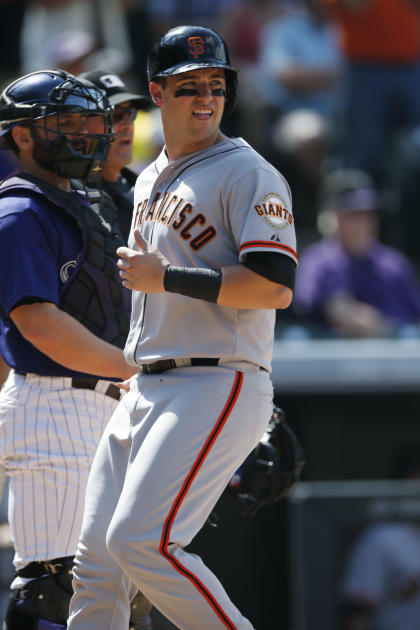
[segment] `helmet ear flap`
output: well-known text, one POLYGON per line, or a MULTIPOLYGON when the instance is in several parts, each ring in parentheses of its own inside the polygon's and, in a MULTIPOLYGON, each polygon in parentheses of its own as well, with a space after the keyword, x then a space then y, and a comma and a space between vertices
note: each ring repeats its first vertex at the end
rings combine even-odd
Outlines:
POLYGON ((230 115, 234 108, 236 100, 238 82, 236 73, 225 71, 226 77, 226 97, 225 114, 230 115))
POLYGON ((18 106, 9 99, 8 98, 4 90, 0 97, 0 149, 9 149, 10 145, 5 136, 10 136, 10 132, 13 127, 19 124, 23 124, 31 119, 33 109, 32 106, 24 105, 20 105, 18 106))

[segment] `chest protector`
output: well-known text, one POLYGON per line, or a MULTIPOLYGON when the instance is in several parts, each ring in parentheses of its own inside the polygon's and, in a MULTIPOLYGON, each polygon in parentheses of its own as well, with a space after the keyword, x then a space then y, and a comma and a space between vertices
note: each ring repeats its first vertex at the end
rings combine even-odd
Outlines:
POLYGON ((83 246, 75 267, 70 270, 69 275, 60 290, 59 308, 79 321, 96 336, 118 347, 123 348, 129 331, 131 300, 131 292, 122 285, 118 275, 116 248, 125 244, 119 232, 116 210, 109 198, 104 199, 99 191, 90 191, 86 198, 87 204, 78 193, 66 193, 31 175, 24 174, 4 180, 0 186, 0 196, 4 196, 12 192, 23 192, 34 198, 39 197, 46 198, 72 216, 77 223, 81 231, 83 246))
POLYGON ((118 180, 115 182, 103 179, 102 182, 103 189, 108 193, 118 210, 118 214, 120 230, 123 237, 127 243, 130 231, 134 201, 134 188, 137 178, 137 174, 125 167, 121 169, 118 180))

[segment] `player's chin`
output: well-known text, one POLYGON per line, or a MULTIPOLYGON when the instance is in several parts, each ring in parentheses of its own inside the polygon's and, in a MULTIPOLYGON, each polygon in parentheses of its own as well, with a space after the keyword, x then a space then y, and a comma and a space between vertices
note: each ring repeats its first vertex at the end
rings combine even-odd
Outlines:
POLYGON ((127 164, 132 161, 133 153, 132 145, 128 146, 124 145, 125 146, 117 146, 110 157, 111 157, 127 164))

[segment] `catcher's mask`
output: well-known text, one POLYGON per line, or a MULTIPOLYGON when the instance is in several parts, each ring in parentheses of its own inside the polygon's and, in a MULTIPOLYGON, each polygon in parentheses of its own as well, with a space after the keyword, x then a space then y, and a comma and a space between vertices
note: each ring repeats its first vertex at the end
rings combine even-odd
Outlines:
POLYGON ((33 157, 40 166, 62 177, 80 179, 93 186, 99 182, 112 137, 111 114, 113 109, 109 104, 104 93, 89 81, 76 78, 69 73, 59 70, 34 72, 17 79, 6 87, 0 95, 0 148, 11 148, 9 135, 12 128, 16 126, 28 126, 35 145, 33 157), (72 119, 82 121, 84 129, 73 129, 63 122, 67 116, 67 121, 72 119))
POLYGON ((245 516, 254 516, 261 507, 274 503, 283 498, 295 483, 299 480, 301 471, 305 463, 303 451, 293 431, 285 421, 285 416, 282 409, 274 407, 273 414, 270 420, 269 425, 261 440, 233 476, 227 487, 227 495, 239 503, 241 514, 245 516))
POLYGON ((236 100, 238 70, 231 65, 229 52, 226 44, 219 34, 212 29, 199 26, 180 26, 170 30, 157 41, 148 56, 147 65, 147 73, 149 81, 182 73, 197 69, 210 68, 224 68, 226 77, 226 100, 225 113, 231 114, 236 100))

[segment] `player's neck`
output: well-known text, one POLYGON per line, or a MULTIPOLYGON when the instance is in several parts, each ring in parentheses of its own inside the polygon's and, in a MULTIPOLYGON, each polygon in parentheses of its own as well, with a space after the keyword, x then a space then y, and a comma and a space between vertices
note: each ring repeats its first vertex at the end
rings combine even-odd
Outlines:
POLYGON ((116 165, 109 162, 106 162, 106 163, 103 169, 102 176, 103 179, 110 182, 114 182, 118 181, 118 180, 122 166, 123 165, 116 165))
POLYGON ((212 136, 199 141, 194 141, 190 143, 180 144, 176 141, 172 141, 170 137, 165 137, 166 149, 169 161, 172 162, 185 156, 205 149, 224 141, 227 137, 219 130, 212 136))

